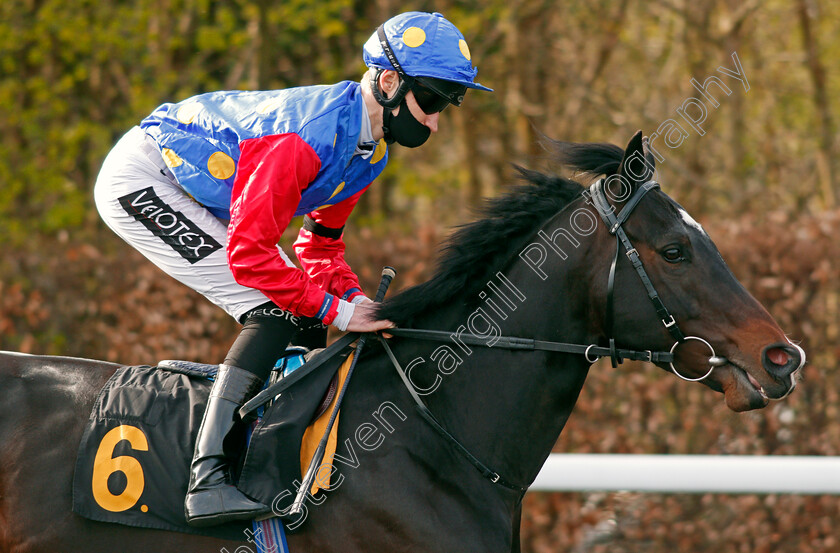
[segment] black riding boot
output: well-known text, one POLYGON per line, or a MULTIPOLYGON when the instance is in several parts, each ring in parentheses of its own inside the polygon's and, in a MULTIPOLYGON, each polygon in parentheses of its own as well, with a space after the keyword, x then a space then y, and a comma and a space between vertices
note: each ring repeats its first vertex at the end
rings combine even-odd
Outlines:
POLYGON ((224 450, 224 441, 238 422, 237 410, 261 388, 262 380, 254 374, 239 368, 222 364, 212 388, 196 442, 188 492, 185 501, 186 521, 193 526, 209 526, 240 519, 252 519, 269 512, 270 508, 247 497, 230 483, 228 460, 224 450))

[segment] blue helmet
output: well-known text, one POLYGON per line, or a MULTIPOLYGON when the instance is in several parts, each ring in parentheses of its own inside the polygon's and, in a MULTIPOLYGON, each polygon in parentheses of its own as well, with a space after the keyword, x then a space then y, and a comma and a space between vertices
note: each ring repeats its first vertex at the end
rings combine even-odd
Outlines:
POLYGON ((478 70, 472 66, 470 52, 462 33, 440 13, 407 12, 389 19, 371 36, 364 46, 364 62, 368 67, 395 71, 416 78, 427 78, 456 83, 463 87, 491 91, 493 90, 474 81, 478 70), (395 64, 386 51, 387 46, 396 60, 395 64))

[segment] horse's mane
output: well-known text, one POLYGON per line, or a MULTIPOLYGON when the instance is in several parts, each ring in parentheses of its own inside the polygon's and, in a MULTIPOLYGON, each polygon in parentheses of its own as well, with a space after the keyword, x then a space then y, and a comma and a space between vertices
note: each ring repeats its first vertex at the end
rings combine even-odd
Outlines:
MULTIPOLYGON (((512 187, 505 195, 486 200, 478 212, 480 219, 459 227, 443 246, 435 274, 430 280, 406 290, 384 303, 378 315, 401 326, 408 326, 419 314, 449 304, 456 298, 469 298, 477 294, 497 271, 518 251, 537 229, 581 194, 583 188, 580 183, 557 175, 549 175, 515 166, 520 176, 527 183, 512 187)), ((544 139, 543 143, 554 155, 553 160, 585 176, 611 175, 617 172, 623 156, 623 150, 611 144, 592 143, 578 144, 544 139)))

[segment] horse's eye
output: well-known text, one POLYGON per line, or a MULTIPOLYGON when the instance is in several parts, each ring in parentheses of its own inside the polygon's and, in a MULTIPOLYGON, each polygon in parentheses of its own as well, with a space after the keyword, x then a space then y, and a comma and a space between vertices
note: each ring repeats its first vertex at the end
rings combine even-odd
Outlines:
POLYGON ((679 246, 671 246, 662 251, 662 255, 665 260, 670 263, 678 263, 684 260, 682 250, 679 246))

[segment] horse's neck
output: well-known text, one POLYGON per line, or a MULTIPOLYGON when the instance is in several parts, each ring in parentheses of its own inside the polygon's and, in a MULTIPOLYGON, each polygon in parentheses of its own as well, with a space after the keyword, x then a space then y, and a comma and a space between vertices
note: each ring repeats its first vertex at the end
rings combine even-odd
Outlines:
MULTIPOLYGON (((589 364, 580 356, 534 351, 513 351, 495 347, 463 346, 457 342, 457 331, 447 350, 436 350, 440 383, 425 399, 432 410, 449 430, 476 456, 508 479, 523 485, 531 482, 549 453, 573 408, 586 376, 589 364), (449 366, 441 364, 450 355, 449 366), (462 361, 453 369, 452 361, 462 361)), ((485 288, 487 293, 478 304, 467 309, 454 305, 417 326, 428 328, 458 328, 461 332, 487 334, 491 323, 496 325, 502 335, 575 343, 587 343, 588 283, 579 279, 580 273, 571 270, 579 263, 570 256, 567 266, 554 271, 550 279, 545 280, 523 263, 515 263, 503 273, 495 273, 485 288)), ((487 337, 487 346, 492 345, 492 336, 487 337)), ((437 346, 427 347, 430 354, 437 346)))

